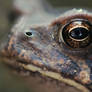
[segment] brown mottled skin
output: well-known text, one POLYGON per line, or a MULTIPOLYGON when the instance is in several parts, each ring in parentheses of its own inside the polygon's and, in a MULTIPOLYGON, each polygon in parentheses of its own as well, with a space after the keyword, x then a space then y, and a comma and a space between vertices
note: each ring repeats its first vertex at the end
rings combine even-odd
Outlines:
POLYGON ((20 64, 29 65, 33 65, 40 68, 44 71, 51 71, 59 74, 63 76, 63 78, 70 79, 77 82, 77 83, 81 84, 90 91, 92 90, 92 68, 92 52, 91 47, 92 49, 92 43, 86 47, 84 48, 78 48, 77 50, 74 48, 69 47, 62 39, 59 43, 59 35, 62 30, 61 30, 65 24, 74 19, 83 19, 88 20, 91 24, 92 22, 92 14, 84 10, 78 10, 74 9, 72 10, 67 12, 63 14, 59 17, 55 19, 52 19, 51 22, 45 24, 45 23, 41 25, 37 23, 36 25, 29 23, 29 24, 25 26, 25 25, 27 22, 28 21, 24 22, 29 18, 29 16, 25 16, 21 18, 20 19, 16 25, 13 28, 7 44, 2 51, 2 55, 8 59, 10 59, 7 61, 6 59, 6 62, 14 67, 16 67, 20 68, 20 64), (26 34, 26 32, 30 32, 32 33, 30 37, 24 34, 26 34))

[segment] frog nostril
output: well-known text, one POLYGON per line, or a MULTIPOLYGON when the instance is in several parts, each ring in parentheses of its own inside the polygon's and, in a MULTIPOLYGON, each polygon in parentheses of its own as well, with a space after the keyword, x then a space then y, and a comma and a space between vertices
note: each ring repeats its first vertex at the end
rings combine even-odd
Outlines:
POLYGON ((24 34, 27 38, 38 39, 40 35, 38 31, 35 29, 31 29, 33 28, 29 29, 26 29, 24 33, 24 34))
POLYGON ((26 32, 25 35, 29 37, 33 36, 32 35, 32 32, 26 32))

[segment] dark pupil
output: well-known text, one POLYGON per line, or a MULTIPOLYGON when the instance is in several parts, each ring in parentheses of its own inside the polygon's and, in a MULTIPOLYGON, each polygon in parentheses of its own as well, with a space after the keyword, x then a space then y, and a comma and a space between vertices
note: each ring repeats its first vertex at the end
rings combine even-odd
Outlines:
POLYGON ((84 28, 78 27, 80 28, 76 28, 74 29, 70 32, 70 36, 75 39, 83 39, 88 36, 88 30, 84 28))
POLYGON ((28 36, 31 36, 32 34, 32 32, 26 32, 27 37, 28 36))

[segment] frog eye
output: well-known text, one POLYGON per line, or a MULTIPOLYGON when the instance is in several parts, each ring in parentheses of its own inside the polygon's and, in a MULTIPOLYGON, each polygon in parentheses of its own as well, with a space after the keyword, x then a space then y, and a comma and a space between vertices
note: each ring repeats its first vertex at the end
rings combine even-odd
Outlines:
POLYGON ((61 35, 62 35, 64 43, 65 43, 69 46, 73 48, 84 48, 88 46, 92 41, 92 27, 91 23, 87 20, 81 19, 77 19, 70 21, 70 22, 63 26, 64 27, 60 29, 62 29, 62 31, 60 31, 60 37, 61 39, 61 35))

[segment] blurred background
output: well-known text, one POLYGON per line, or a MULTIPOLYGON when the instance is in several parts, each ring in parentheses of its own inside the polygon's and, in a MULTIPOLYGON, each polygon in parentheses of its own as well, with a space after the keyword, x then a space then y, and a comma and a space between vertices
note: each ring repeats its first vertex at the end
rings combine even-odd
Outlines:
MULTIPOLYGON (((3 64, 1 60, 0 61, 1 61, 0 64, 0 92, 41 92, 36 90, 37 86, 33 84, 30 84, 30 86, 26 85, 27 84, 23 81, 26 80, 24 76, 24 78, 17 75, 13 74, 11 69, 8 69, 6 65, 3 64)), ((8 34, 14 24, 14 22, 17 16, 18 17, 21 13, 22 12, 18 11, 17 14, 13 12, 14 8, 14 0, 0 0, 0 44, 4 43, 2 42, 5 41, 8 34)), ((47 0, 49 4, 50 4, 53 9, 53 10, 58 11, 58 15, 60 11, 64 11, 74 8, 83 8, 88 10, 91 11, 92 7, 92 0, 47 0)), ((21 5, 21 2, 18 4, 21 5)))

